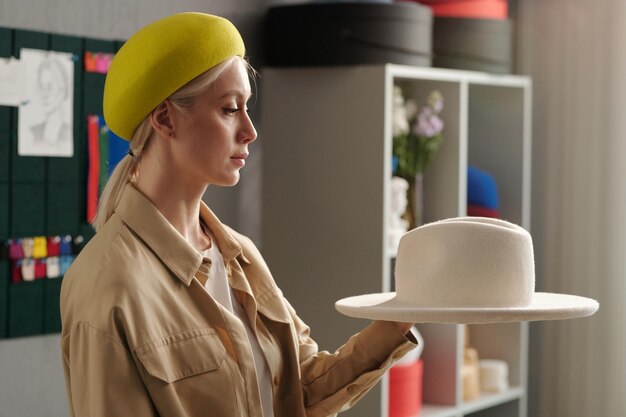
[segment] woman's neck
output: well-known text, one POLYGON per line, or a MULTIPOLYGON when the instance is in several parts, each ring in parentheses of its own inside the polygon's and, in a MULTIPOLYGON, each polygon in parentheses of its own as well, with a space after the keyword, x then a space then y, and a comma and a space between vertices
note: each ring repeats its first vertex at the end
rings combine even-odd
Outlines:
POLYGON ((184 183, 161 164, 156 165, 150 155, 141 155, 140 164, 137 182, 135 186, 150 200, 187 242, 199 251, 204 251, 212 245, 209 237, 204 231, 200 223, 200 202, 207 186, 192 185, 184 183))

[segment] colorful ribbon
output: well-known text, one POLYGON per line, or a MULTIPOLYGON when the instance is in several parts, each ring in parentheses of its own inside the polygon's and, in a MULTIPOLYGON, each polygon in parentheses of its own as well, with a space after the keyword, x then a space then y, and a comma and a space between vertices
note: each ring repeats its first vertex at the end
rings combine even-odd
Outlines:
POLYGON ((93 224, 97 210, 100 178, 100 158, 99 135, 99 117, 94 115, 88 115, 88 166, 87 189, 87 222, 93 224))
POLYGON ((99 121, 99 154, 100 158, 99 167, 99 191, 101 196, 105 185, 108 178, 108 170, 109 148, 109 136, 108 134, 109 130, 104 121, 104 117, 101 116, 97 116, 99 121))

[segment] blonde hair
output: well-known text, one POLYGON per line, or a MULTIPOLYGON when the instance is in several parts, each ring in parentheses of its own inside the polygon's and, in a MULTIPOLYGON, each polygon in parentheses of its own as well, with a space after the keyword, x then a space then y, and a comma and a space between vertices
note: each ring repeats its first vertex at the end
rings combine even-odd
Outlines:
MULTIPOLYGON (((122 190, 128 182, 136 183, 139 173, 139 167, 142 153, 146 150, 154 134, 154 130, 150 122, 150 114, 139 124, 130 141, 130 149, 134 156, 126 155, 118 164, 107 181, 106 185, 99 199, 97 212, 92 226, 98 231, 112 215, 119 201, 122 190)), ((235 56, 220 63, 189 82, 175 92, 168 99, 177 110, 183 110, 192 106, 196 98, 210 87, 232 63, 238 60, 244 64, 250 76, 254 79, 256 72, 245 59, 235 56)))

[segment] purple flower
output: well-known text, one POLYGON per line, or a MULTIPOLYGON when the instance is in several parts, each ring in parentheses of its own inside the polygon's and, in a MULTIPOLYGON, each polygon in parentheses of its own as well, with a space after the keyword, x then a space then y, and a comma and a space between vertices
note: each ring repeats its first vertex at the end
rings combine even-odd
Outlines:
POLYGON ((417 118, 417 122, 414 127, 414 133, 419 136, 428 137, 432 137, 437 135, 443 131, 444 124, 441 118, 434 112, 432 108, 428 107, 423 107, 419 113, 417 118))

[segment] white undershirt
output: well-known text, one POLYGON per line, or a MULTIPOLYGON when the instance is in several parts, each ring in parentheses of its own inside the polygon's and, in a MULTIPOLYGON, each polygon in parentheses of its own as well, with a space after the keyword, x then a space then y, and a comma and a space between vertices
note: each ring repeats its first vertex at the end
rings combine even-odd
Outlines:
POLYGON ((273 406, 272 377, 267 363, 256 336, 251 328, 248 317, 245 310, 235 298, 229 285, 223 258, 218 248, 212 235, 212 247, 201 254, 211 260, 211 265, 209 273, 209 278, 206 283, 205 287, 209 294, 220 304, 227 309, 241 320, 245 328, 250 344, 252 350, 262 405, 264 417, 273 417, 273 406))

